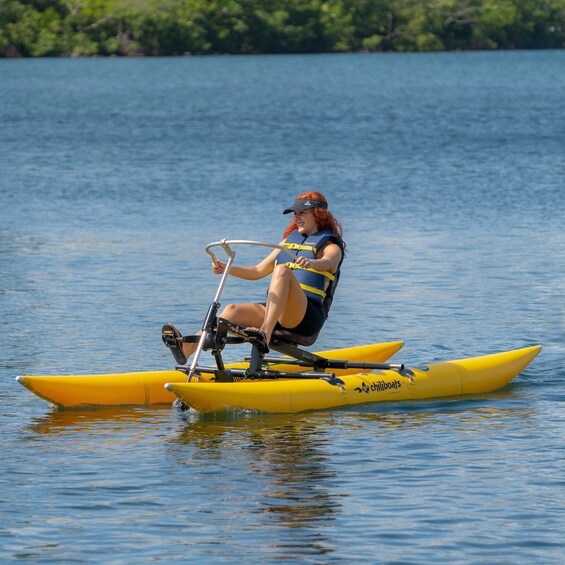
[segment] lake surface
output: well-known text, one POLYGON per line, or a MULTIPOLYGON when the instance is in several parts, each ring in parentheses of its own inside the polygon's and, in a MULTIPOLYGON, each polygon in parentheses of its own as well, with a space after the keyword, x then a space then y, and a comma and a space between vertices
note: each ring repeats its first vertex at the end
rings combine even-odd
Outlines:
MULTIPOLYGON (((565 51, 539 52, 236 57, 78 60, 0 60, 0 449, 0 561, 24 563, 279 562, 325 563, 378 562, 403 563, 561 563, 565 547, 565 51), (348 256, 332 313, 314 349, 322 349, 401 339, 407 344, 393 359, 415 365, 542 344, 543 352, 511 385, 494 394, 418 402, 379 404, 296 415, 237 414, 206 418, 169 407, 59 412, 13 381, 17 374, 73 374, 173 368, 174 361, 160 339, 160 325, 170 320, 186 332, 199 327, 218 284, 203 246, 222 237, 279 242, 288 217, 281 214, 297 193, 315 188, 325 193, 344 227, 348 256)), ((222 302, 262 300, 267 283, 230 280, 222 302)), ((238 250, 240 265, 260 259, 256 251, 238 250)), ((248 352, 237 348, 225 351, 231 361, 248 352)))

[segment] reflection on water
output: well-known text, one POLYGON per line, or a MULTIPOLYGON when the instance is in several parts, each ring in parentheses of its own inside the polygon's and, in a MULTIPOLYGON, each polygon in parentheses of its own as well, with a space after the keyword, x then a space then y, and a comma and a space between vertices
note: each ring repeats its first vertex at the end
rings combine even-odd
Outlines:
POLYGON ((140 407, 122 407, 116 408, 112 407, 91 409, 63 410, 53 409, 41 417, 34 418, 26 428, 30 433, 30 439, 35 435, 71 435, 76 437, 82 434, 88 435, 104 433, 109 434, 123 431, 129 429, 141 430, 145 428, 162 425, 166 422, 170 424, 172 410, 171 406, 155 406, 150 408, 140 407))
MULTIPOLYGON (((231 415, 213 418, 188 415, 188 420, 173 442, 177 445, 175 456, 182 465, 193 466, 195 457, 217 458, 214 473, 238 473, 244 492, 250 488, 242 485, 262 485, 259 492, 248 493, 256 499, 256 504, 249 508, 243 503, 244 510, 260 516, 262 525, 275 524, 286 529, 309 530, 325 522, 335 520, 341 509, 341 497, 333 487, 338 478, 328 459, 331 448, 331 434, 328 429, 314 421, 286 415, 268 415, 246 412, 241 412, 231 415)), ((331 552, 331 540, 325 536, 312 536, 298 533, 292 539, 292 551, 298 552, 305 551, 319 555, 331 552)), ((289 544, 281 544, 287 552, 291 550, 289 544)))

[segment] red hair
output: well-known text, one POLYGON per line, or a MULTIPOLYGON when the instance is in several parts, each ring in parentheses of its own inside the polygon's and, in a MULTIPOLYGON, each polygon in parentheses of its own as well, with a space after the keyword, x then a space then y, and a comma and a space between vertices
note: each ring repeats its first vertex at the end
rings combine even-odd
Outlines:
MULTIPOLYGON (((343 230, 340 224, 329 210, 318 208, 312 208, 311 211, 317 226, 318 230, 330 229, 334 233, 338 235, 342 238, 343 230)), ((300 194, 295 198, 306 198, 315 200, 319 200, 327 204, 327 199, 319 192, 312 191, 300 194)), ((297 228, 296 221, 294 217, 283 233, 283 237, 286 238, 291 232, 297 228)))

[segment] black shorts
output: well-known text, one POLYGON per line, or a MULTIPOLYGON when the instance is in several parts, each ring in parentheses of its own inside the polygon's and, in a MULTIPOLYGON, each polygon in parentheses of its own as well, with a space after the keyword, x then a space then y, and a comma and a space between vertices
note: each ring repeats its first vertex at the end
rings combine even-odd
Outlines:
MULTIPOLYGON (((282 326, 278 321, 274 329, 281 329, 305 336, 310 336, 318 333, 321 329, 325 321, 325 316, 323 308, 323 304, 319 300, 307 297, 307 306, 305 314, 301 322, 295 328, 289 328, 282 326)), ((267 303, 261 303, 265 306, 267 303)))

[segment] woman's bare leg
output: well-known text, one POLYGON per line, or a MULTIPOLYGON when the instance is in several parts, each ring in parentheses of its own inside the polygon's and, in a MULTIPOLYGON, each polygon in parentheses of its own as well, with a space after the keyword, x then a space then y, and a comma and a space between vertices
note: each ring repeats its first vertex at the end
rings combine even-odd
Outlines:
POLYGON ((278 265, 273 272, 269 288, 265 315, 259 329, 265 333, 267 344, 269 343, 272 333, 277 322, 286 327, 292 328, 298 325, 304 317, 307 307, 307 299, 305 294, 291 270, 285 265, 278 265))

